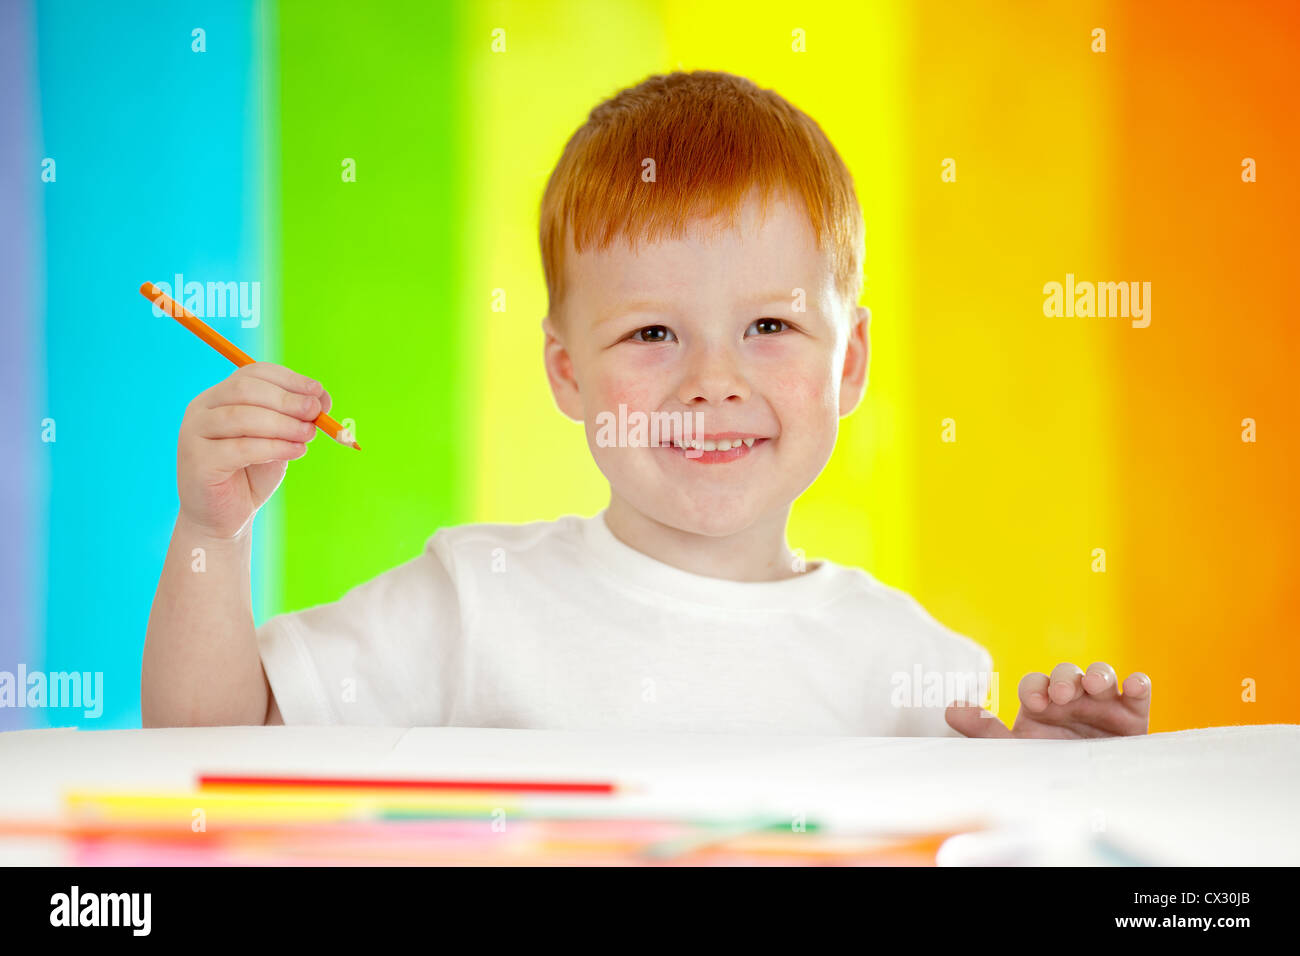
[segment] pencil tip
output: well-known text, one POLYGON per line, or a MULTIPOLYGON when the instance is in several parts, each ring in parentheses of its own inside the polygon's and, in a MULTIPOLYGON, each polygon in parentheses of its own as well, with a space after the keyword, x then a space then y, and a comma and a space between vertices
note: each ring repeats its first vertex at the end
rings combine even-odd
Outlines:
POLYGON ((360 446, 357 442, 353 441, 352 443, 352 447, 357 450, 360 450, 360 446))

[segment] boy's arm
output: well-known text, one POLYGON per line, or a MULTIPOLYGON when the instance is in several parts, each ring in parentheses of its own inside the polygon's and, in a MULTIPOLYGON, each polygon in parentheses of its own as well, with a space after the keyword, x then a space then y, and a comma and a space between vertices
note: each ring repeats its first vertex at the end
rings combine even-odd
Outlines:
POLYGON ((257 647, 250 595, 251 524, 231 539, 214 538, 196 529, 181 515, 177 520, 150 615, 142 665, 142 721, 144 727, 263 724, 268 721, 271 695, 257 647))
POLYGON ((191 401, 181 426, 178 447, 178 485, 180 508, 151 612, 142 662, 141 703, 143 726, 180 726, 262 724, 279 715, 261 661, 251 608, 250 587, 251 530, 255 513, 281 483, 290 460, 302 457, 316 432, 316 418, 331 405, 329 394, 315 381, 281 366, 256 361, 241 368, 191 401))

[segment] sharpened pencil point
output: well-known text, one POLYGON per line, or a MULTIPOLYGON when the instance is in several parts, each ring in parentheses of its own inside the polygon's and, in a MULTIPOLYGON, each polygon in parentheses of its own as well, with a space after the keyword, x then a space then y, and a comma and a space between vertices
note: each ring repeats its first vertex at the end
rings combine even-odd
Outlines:
POLYGON ((357 450, 360 450, 360 446, 357 442, 353 441, 352 443, 352 447, 357 450))

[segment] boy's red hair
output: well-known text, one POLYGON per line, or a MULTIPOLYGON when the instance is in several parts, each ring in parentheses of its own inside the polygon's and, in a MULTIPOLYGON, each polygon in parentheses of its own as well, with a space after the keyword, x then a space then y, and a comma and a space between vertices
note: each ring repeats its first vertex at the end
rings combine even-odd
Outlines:
POLYGON ((849 169, 817 123, 778 94, 732 74, 710 71, 677 72, 653 76, 597 105, 568 142, 549 179, 540 206, 540 243, 551 316, 557 317, 564 298, 564 261, 570 229, 576 250, 607 249, 618 236, 636 249, 640 242, 684 237, 687 223, 703 218, 732 228, 751 189, 758 187, 764 211, 773 192, 785 191, 803 202, 820 249, 829 241, 836 285, 849 306, 856 304, 862 288, 863 220, 849 169), (642 180, 643 159, 655 160, 655 182, 642 180))

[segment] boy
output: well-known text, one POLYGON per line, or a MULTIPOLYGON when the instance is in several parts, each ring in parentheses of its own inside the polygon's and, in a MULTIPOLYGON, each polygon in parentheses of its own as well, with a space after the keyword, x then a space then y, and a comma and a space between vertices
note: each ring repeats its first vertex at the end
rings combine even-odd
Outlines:
POLYGON ((855 303, 862 289, 863 221, 849 171, 816 123, 773 92, 722 72, 675 73, 651 78, 599 105, 565 147, 542 200, 540 239, 549 295, 544 357, 553 396, 564 415, 584 423, 592 455, 611 486, 609 504, 599 515, 517 525, 478 524, 440 529, 419 556, 349 591, 337 602, 271 618, 255 631, 249 607, 251 519, 316 432, 312 422, 331 399, 319 384, 280 366, 256 362, 200 395, 187 410, 179 441, 180 512, 151 616, 143 663, 144 724, 339 723, 852 735, 1095 736, 1146 732, 1150 693, 1145 676, 1131 675, 1121 697, 1115 673, 1105 664, 1028 675, 1019 687, 1022 707, 1013 732, 979 708, 943 705, 983 697, 994 674, 987 650, 938 624, 909 596, 828 559, 804 567, 785 543, 790 506, 821 472, 834 447, 839 419, 857 407, 867 379, 869 312, 855 303), (667 432, 609 428, 638 415, 667 423, 667 432), (188 570, 193 547, 207 549, 205 575, 188 570))

